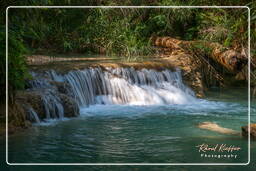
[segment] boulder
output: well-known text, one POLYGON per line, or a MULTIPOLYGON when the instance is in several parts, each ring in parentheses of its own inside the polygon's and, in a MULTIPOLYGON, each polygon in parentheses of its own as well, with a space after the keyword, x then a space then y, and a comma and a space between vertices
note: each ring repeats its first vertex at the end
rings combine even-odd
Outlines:
POLYGON ((16 103, 10 104, 9 103, 8 110, 8 131, 10 134, 15 132, 20 129, 25 128, 27 128, 31 126, 31 124, 30 122, 26 120, 26 113, 24 109, 21 104, 14 102, 16 103))
MULTIPOLYGON (((41 120, 46 118, 46 114, 42 98, 42 94, 45 94, 49 91, 46 89, 37 89, 39 90, 35 90, 23 91, 18 93, 16 98, 18 103, 25 107, 29 108, 30 106, 38 115, 38 116, 41 120)), ((70 96, 66 94, 61 93, 57 91, 53 91, 57 94, 54 94, 59 97, 63 106, 64 110, 64 116, 67 117, 74 117, 79 115, 79 109, 78 105, 75 100, 75 99, 70 96)), ((64 86, 64 84, 59 84, 59 86, 64 86)))
POLYGON ((79 107, 74 98, 71 97, 64 94, 59 94, 60 99, 64 109, 64 116, 67 117, 74 117, 79 115, 79 107))
POLYGON ((46 117, 46 116, 42 100, 41 95, 41 91, 37 90, 32 90, 34 91, 21 91, 17 93, 16 98, 17 103, 21 104, 26 107, 29 107, 33 108, 36 113, 37 113, 39 118, 42 119, 46 117))
POLYGON ((50 80, 50 84, 56 87, 58 92, 65 94, 69 94, 69 91, 67 91, 71 88, 69 84, 65 82, 51 81, 50 80))
MULTIPOLYGON (((254 124, 250 124, 250 134, 251 140, 256 140, 256 123, 252 123, 254 124)), ((242 131, 242 136, 246 138, 248 138, 248 126, 243 126, 241 127, 242 131)))

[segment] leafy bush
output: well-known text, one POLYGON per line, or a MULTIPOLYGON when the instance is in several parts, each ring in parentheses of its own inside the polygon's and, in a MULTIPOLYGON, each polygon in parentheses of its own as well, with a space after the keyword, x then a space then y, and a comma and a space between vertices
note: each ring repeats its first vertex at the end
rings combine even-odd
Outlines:
POLYGON ((15 90, 22 89, 24 88, 26 79, 30 78, 26 65, 24 55, 26 52, 26 50, 21 40, 20 40, 18 35, 11 31, 9 31, 8 40, 8 79, 9 95, 12 96, 15 91, 15 90))
POLYGON ((247 30, 248 25, 247 20, 248 16, 247 15, 247 9, 243 8, 244 9, 213 9, 206 11, 202 12, 198 14, 201 21, 199 27, 199 38, 204 40, 218 42, 228 47, 235 47, 243 45, 243 46, 247 46, 248 33, 247 30))
POLYGON ((190 39, 192 39, 193 29, 195 22, 193 18, 195 14, 195 10, 187 9, 188 10, 168 9, 9 9, 10 22, 9 26, 15 30, 16 35, 20 35, 26 47, 35 53, 48 52, 62 53, 73 52, 83 52, 87 53, 89 52, 98 53, 99 49, 104 49, 107 54, 113 54, 126 56, 141 55, 145 55, 150 54, 151 50, 148 42, 149 38, 152 34, 157 35, 168 35, 170 36, 184 38, 185 32, 190 29, 190 39))

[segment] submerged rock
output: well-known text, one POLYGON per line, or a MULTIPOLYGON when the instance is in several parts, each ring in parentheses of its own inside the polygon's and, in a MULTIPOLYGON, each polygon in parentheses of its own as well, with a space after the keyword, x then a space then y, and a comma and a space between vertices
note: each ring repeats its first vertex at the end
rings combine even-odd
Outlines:
MULTIPOLYGON (((254 124, 250 124, 250 134, 251 140, 256 140, 256 123, 252 123, 254 124)), ((248 138, 248 126, 243 126, 241 127, 242 131, 242 136, 246 138, 248 138)))
MULTIPOLYGON (((222 134, 226 134, 241 135, 246 138, 248 138, 248 126, 243 126, 241 127, 242 131, 240 134, 238 131, 237 131, 227 128, 222 127, 215 123, 211 122, 202 122, 197 125, 198 127, 199 128, 212 131, 217 132, 222 134)), ((256 123, 252 124, 250 124, 250 132, 251 140, 256 140, 256 123)))
POLYGON ((211 122, 201 122, 203 123, 199 123, 198 126, 199 128, 208 130, 216 132, 223 134, 240 134, 239 132, 231 129, 222 127, 215 123, 211 122))

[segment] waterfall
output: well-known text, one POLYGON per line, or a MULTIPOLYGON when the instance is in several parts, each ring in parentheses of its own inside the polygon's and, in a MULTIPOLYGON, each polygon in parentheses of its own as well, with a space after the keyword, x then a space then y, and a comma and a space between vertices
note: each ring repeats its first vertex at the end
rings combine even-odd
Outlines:
MULTIPOLYGON (((34 80, 29 81, 28 88, 37 92, 40 96, 41 102, 43 106, 46 119, 55 118, 63 118, 65 113, 65 108, 70 113, 70 108, 68 108, 71 103, 82 107, 90 105, 99 104, 108 105, 112 104, 127 105, 155 105, 178 104, 194 103, 196 99, 193 91, 184 84, 183 84, 180 70, 173 71, 166 69, 162 71, 158 71, 151 69, 146 69, 136 70, 133 68, 101 68, 89 68, 88 69, 71 71, 63 75, 59 74, 52 70, 42 73, 32 73, 34 80), (71 97, 74 101, 69 101, 71 97)), ((36 112, 38 112, 31 109, 29 111, 30 120, 36 122, 40 122, 36 112)))
POLYGON ((29 116, 29 120, 33 122, 40 123, 40 120, 37 113, 35 112, 33 108, 30 107, 26 110, 28 110, 29 116))
POLYGON ((141 105, 149 105, 172 104, 180 104, 189 103, 195 100, 193 91, 183 84, 180 69, 173 72, 169 70, 158 71, 151 69, 136 70, 133 68, 103 68, 105 69, 97 68, 84 69, 86 70, 71 71, 67 74, 63 76, 63 80, 71 85, 71 91, 80 106, 85 106, 95 104, 118 104, 141 105))
MULTIPOLYGON (((49 71, 44 74, 32 72, 31 73, 34 79, 29 81, 28 84, 29 89, 27 90, 35 91, 40 95, 42 104, 44 109, 45 117, 46 119, 57 118, 63 118, 64 116, 64 108, 61 100, 59 96, 59 92, 58 92, 56 87, 50 82, 54 80, 48 78, 49 74, 50 75, 59 81, 61 81, 58 79, 60 79, 55 72, 49 71)), ((31 120, 37 123, 40 123, 40 120, 38 116, 37 112, 35 112, 33 108, 29 108, 28 111, 29 116, 30 120, 31 120)))
POLYGON ((43 104, 46 114, 46 119, 55 118, 63 118, 64 116, 64 111, 63 106, 60 99, 54 91, 50 90, 49 91, 45 91, 43 95, 42 93, 42 98, 43 104))

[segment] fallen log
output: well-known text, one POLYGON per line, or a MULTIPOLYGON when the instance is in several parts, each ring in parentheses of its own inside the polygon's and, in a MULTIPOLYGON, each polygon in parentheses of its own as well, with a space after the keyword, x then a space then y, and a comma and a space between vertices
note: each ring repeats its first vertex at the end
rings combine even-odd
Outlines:
POLYGON ((196 126, 199 128, 212 131, 215 132, 217 132, 223 134, 238 135, 239 135, 241 134, 237 131, 227 128, 222 127, 215 123, 211 122, 204 122, 200 123, 196 126))
MULTIPOLYGON (((226 128, 223 127, 215 123, 211 122, 202 122, 197 125, 198 128, 215 132, 222 134, 235 135, 240 135, 245 138, 247 139, 249 134, 248 127, 248 125, 244 126, 241 127, 241 133, 238 131, 232 129, 226 128)), ((250 131, 250 139, 255 141, 256 139, 256 123, 252 123, 249 125, 250 131)))
POLYGON ((180 40, 169 37, 151 37, 151 41, 155 46, 160 47, 164 47, 172 49, 172 51, 181 50, 182 50, 186 51, 191 49, 192 48, 198 48, 198 50, 202 50, 206 52, 210 58, 214 60, 217 63, 225 68, 230 72, 232 73, 236 73, 240 71, 247 63, 247 58, 240 53, 234 50, 226 48, 218 43, 209 42, 205 41, 188 41, 180 40))

